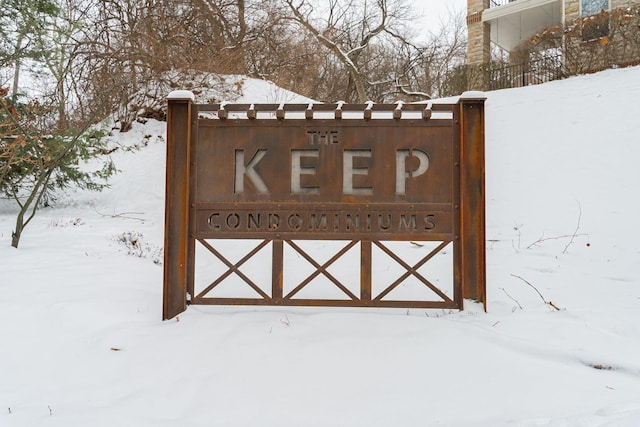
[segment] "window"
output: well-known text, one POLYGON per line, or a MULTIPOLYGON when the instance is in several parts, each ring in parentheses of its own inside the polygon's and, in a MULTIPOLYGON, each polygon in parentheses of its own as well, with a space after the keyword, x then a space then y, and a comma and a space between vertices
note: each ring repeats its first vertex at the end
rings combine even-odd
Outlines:
POLYGON ((609 35, 609 0, 581 0, 582 30, 582 41, 598 40, 609 35))
POLYGON ((609 0, 581 0, 581 14, 583 17, 586 16, 595 15, 599 13, 604 10, 605 11, 609 11, 609 0))

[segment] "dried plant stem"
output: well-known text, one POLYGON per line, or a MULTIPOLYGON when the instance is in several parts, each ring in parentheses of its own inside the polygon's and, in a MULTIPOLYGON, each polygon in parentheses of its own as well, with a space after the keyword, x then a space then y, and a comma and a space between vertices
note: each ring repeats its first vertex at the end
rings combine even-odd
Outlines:
POLYGON ((101 217, 120 218, 137 220, 143 222, 146 220, 144 218, 134 217, 129 215, 142 215, 145 213, 143 212, 124 212, 116 214, 105 214, 101 213, 94 205, 94 209, 101 217))
POLYGON ((547 301, 538 289, 533 285, 529 282, 523 278, 517 275, 511 274, 511 276, 517 278, 521 280, 528 285, 537 292, 537 293, 543 301, 546 304, 558 311, 560 311, 560 308, 550 301, 547 301))
POLYGON ((572 244, 575 238, 580 227, 581 216, 582 214, 581 205, 578 201, 579 213, 579 214, 576 228, 569 242, 565 247, 562 252, 563 254, 567 252, 568 247, 572 244))
POLYGON ((514 298, 510 295, 507 292, 504 288, 500 288, 505 294, 505 295, 517 304, 518 308, 520 308, 522 310, 523 308, 517 299, 514 298))
POLYGON ((527 246, 526 249, 530 249, 537 246, 541 243, 550 240, 570 239, 564 248, 562 252, 563 254, 567 253, 569 246, 574 243, 575 238, 579 236, 590 236, 586 233, 578 233, 580 226, 582 212, 580 203, 578 203, 579 209, 579 214, 577 222, 576 228, 572 234, 560 235, 561 236, 544 237, 544 234, 538 239, 527 246))
MULTIPOLYGON (((536 246, 540 243, 550 240, 558 240, 562 239, 571 238, 571 242, 568 244, 571 244, 575 238, 575 237, 582 236, 587 236, 588 238, 588 234, 584 233, 578 234, 574 233, 574 234, 549 237, 544 237, 544 235, 526 247, 526 249, 530 249, 536 246)), ((563 251, 563 253, 566 253, 566 249, 567 249, 569 245, 567 245, 563 251)))

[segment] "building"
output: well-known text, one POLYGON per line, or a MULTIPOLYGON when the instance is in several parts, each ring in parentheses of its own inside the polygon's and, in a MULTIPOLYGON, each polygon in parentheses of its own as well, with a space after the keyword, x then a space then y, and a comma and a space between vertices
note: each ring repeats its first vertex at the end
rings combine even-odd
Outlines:
MULTIPOLYGON (((640 59, 640 29, 640 0, 468 0, 467 24, 468 32, 468 45, 467 58, 470 68, 486 70, 492 59, 492 50, 498 48, 507 54, 512 65, 521 64, 531 60, 530 53, 545 51, 562 56, 561 63, 565 74, 593 71, 626 62, 631 63, 640 59)), ((518 79, 518 84, 529 84, 543 80, 525 67, 518 79)), ((486 88, 488 77, 477 71, 474 79, 470 78, 470 85, 480 89, 486 88)))

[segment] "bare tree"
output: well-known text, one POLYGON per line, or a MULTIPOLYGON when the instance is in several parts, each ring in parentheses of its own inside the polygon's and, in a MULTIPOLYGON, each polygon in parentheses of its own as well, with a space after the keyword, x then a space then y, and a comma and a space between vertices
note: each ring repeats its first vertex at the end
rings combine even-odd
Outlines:
POLYGON ((426 41, 421 43, 420 47, 412 52, 409 69, 411 75, 410 80, 415 81, 422 90, 436 96, 447 96, 445 85, 449 77, 454 69, 466 63, 466 48, 467 44, 465 11, 450 9, 447 18, 443 20, 435 31, 430 31, 426 37, 426 41))
POLYGON ((268 5, 274 2, 267 0, 146 0, 95 0, 98 4, 92 26, 86 29, 86 61, 83 72, 90 83, 89 92, 106 84, 120 87, 111 97, 118 111, 122 131, 128 130, 136 115, 149 109, 154 112, 165 104, 161 101, 164 95, 156 91, 178 83, 186 74, 201 73, 245 74, 261 75, 265 65, 272 66, 278 61, 267 58, 279 44, 275 40, 287 33, 272 29, 281 22, 281 14, 268 5), (154 103, 154 98, 161 102, 154 103))
MULTIPOLYGON (((320 3, 309 0, 283 0, 291 12, 291 19, 306 31, 313 35, 317 41, 331 53, 345 67, 348 77, 348 90, 355 92, 354 98, 363 103, 369 99, 366 86, 368 79, 363 69, 362 60, 375 41, 384 35, 393 37, 398 36, 401 23, 408 17, 408 6, 400 0, 329 0, 323 8, 320 3)), ((352 96, 347 92, 347 100, 352 96)))

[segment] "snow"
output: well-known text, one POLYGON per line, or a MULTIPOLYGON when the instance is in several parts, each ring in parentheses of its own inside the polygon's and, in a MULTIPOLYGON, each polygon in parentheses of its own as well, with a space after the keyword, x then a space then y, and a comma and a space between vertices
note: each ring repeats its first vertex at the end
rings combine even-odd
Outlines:
POLYGON ((464 91, 460 96, 461 99, 470 100, 476 99, 480 100, 484 100, 486 99, 486 95, 484 92, 480 91, 464 91))
POLYGON ((195 101, 195 96, 192 91, 182 90, 177 90, 169 93, 168 97, 167 95, 167 100, 188 100, 195 101))
MULTIPOLYGON (((521 88, 486 93, 486 136, 488 312, 468 300, 462 312, 424 310, 192 306, 175 320, 161 322, 162 267, 158 265, 163 242, 165 126, 159 122, 135 123, 131 132, 112 136, 125 146, 140 146, 136 152, 116 151, 114 160, 121 171, 105 193, 78 192, 62 196, 55 207, 41 210, 25 231, 18 251, 9 246, 15 210, 7 200, 0 203, 0 426, 446 426, 640 426, 640 255, 637 226, 640 145, 637 130, 640 66, 521 88)), ((255 79, 244 82, 245 102, 273 102, 278 89, 255 79)), ((407 257, 425 249, 406 244, 407 257)))

